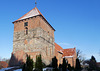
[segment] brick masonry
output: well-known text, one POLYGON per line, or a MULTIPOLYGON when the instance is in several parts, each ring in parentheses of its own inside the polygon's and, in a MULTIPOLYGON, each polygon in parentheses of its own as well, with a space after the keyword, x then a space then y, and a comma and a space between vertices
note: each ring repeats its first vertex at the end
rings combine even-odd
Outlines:
MULTIPOLYGON (((54 31, 45 21, 41 16, 37 16, 32 18, 27 19, 17 22, 14 23, 14 31, 13 46, 13 53, 18 61, 22 60, 24 63, 26 59, 25 56, 27 54, 31 56, 31 59, 32 57, 35 62, 35 59, 36 55, 42 54, 40 55, 42 55, 42 59, 43 61, 46 65, 50 64, 52 59, 55 55, 55 51, 54 38, 54 31), (24 24, 26 22, 28 22, 28 27, 27 25, 28 30, 28 34, 25 33, 25 29, 24 24), (21 54, 18 54, 19 53, 21 54)), ((18 64, 13 64, 16 65, 18 64)))
MULTIPOLYGON (((54 32, 55 30, 49 25, 47 21, 43 16, 39 15, 37 16, 36 16, 29 18, 13 22, 14 26, 14 30, 13 45, 13 50, 11 58, 9 64, 9 66, 14 66, 22 64, 26 62, 26 56, 27 54, 31 56, 31 57, 34 61, 35 63, 36 59, 36 55, 37 55, 41 54, 43 62, 47 65, 49 65, 50 64, 53 57, 56 56, 58 60, 58 65, 61 64, 62 64, 63 56, 63 54, 58 51, 63 50, 63 48, 58 45, 57 44, 57 49, 55 49, 55 45, 54 32), (25 23, 28 22, 28 26, 24 26, 24 22, 25 23), (26 30, 28 31, 26 35, 26 30), (59 47, 61 48, 58 48, 59 47)), ((75 62, 77 61, 75 61, 77 57, 76 54, 76 52, 75 53, 73 58, 66 58, 66 60, 68 60, 69 64, 72 64, 70 65, 75 67, 75 62)), ((75 50, 76 51, 76 48, 75 50)))

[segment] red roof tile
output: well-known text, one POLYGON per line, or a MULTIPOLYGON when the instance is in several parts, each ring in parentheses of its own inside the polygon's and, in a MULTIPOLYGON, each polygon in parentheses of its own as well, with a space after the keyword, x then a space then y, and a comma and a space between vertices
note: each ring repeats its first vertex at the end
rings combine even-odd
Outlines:
POLYGON ((63 54, 63 58, 65 56, 73 56, 75 53, 76 49, 74 48, 70 48, 68 49, 64 49, 62 50, 63 54))
POLYGON ((55 44, 55 49, 58 51, 62 50, 63 48, 56 43, 55 44))

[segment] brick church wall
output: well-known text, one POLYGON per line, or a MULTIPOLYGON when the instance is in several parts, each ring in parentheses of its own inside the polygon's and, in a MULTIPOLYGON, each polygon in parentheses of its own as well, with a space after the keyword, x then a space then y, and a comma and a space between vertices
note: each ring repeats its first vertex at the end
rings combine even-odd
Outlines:
POLYGON ((72 56, 74 57, 68 58, 65 59, 68 61, 68 65, 69 64, 73 67, 75 67, 76 63, 76 57, 77 59, 76 52, 75 50, 75 54, 72 56))
MULTIPOLYGON (((36 16, 38 17, 35 17, 27 19, 20 21, 14 23, 14 31, 13 46, 13 52, 14 54, 19 51, 22 50, 26 53, 30 55, 33 59, 35 62, 35 59, 36 55, 41 54, 42 58, 44 63, 49 64, 50 64, 51 61, 54 56, 55 52, 54 49, 55 51, 54 38, 54 31, 45 21, 41 16, 36 16), (28 22, 28 27, 27 25, 28 30, 28 34, 26 36, 25 31, 24 23, 27 22, 28 22)), ((16 55, 14 56, 18 58, 16 55)))

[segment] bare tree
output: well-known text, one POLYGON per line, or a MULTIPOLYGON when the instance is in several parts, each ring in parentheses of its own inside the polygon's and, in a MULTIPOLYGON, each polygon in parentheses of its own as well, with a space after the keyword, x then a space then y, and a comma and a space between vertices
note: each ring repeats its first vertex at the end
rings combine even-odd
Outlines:
POLYGON ((0 57, 0 61, 2 61, 2 57, 0 57))
POLYGON ((83 55, 81 50, 78 49, 76 50, 77 54, 77 59, 79 59, 80 63, 83 63, 85 59, 84 55, 83 55))
POLYGON ((10 59, 0 57, 0 61, 6 61, 4 62, 9 63, 9 61, 10 59))

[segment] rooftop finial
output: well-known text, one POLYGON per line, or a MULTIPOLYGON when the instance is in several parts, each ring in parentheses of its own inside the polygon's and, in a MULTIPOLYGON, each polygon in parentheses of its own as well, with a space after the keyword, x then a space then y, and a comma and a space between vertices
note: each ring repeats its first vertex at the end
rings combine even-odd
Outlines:
POLYGON ((35 1, 35 6, 36 8, 37 4, 36 0, 35 1))

